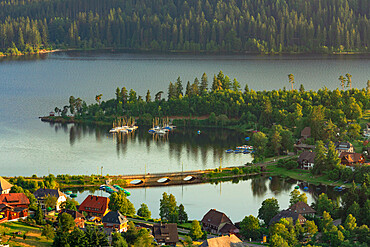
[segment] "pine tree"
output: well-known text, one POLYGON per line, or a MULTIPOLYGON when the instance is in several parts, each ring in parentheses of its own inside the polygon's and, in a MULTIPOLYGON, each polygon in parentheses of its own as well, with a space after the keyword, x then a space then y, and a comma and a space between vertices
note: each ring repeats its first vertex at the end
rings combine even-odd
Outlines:
POLYGON ((179 98, 181 94, 183 97, 183 89, 182 82, 180 78, 181 77, 178 77, 176 83, 175 82, 176 93, 176 97, 179 98))
POLYGON ((314 165, 312 171, 313 174, 320 174, 325 170, 326 156, 326 150, 322 141, 318 141, 316 144, 315 153, 314 165))
POLYGON ((206 73, 203 73, 201 80, 200 90, 200 94, 203 95, 207 93, 208 89, 208 79, 206 73))
POLYGON ((183 204, 180 204, 179 209, 179 214, 178 212, 179 218, 180 223, 183 223, 188 221, 188 216, 186 212, 185 211, 183 204))

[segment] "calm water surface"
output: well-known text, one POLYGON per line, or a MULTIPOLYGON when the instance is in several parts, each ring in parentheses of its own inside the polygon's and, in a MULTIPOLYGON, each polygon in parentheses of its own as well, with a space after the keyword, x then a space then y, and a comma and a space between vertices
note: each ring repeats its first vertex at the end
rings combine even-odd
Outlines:
MULTIPOLYGON (((277 198, 281 209, 285 209, 289 207, 290 193, 297 184, 297 181, 275 177, 271 180, 266 177, 257 176, 246 180, 230 182, 225 182, 217 184, 203 184, 183 186, 173 186, 163 187, 128 189, 131 193, 130 200, 134 205, 136 210, 140 207, 141 203, 146 203, 151 211, 154 218, 159 218, 159 207, 163 192, 172 193, 176 198, 178 205, 182 203, 185 207, 190 219, 194 219, 201 220, 203 216, 209 209, 214 208, 223 212, 230 217, 233 222, 241 221, 246 215, 252 215, 257 216, 263 200, 273 197, 277 198)), ((331 188, 308 185, 309 189, 307 195, 309 204, 315 201, 319 194, 323 192, 327 193, 330 198, 334 199, 339 196, 339 193, 335 192, 331 188)), ((101 191, 83 191, 78 193, 76 200, 81 203, 89 194, 93 194, 103 196, 109 196, 108 193, 101 191)), ((299 184, 301 188, 306 185, 299 184)))
MULTIPOLYGON (((50 54, 41 56, 0 59, 0 156, 0 176, 22 176, 56 174, 97 174, 103 165, 103 174, 128 174, 148 172, 159 172, 187 170, 241 165, 251 161, 251 156, 240 154, 225 154, 225 150, 243 144, 244 137, 234 132, 204 129, 201 135, 197 135, 196 130, 177 130, 164 139, 157 139, 147 133, 147 129, 140 129, 132 135, 119 138, 107 133, 108 129, 81 125, 66 125, 42 123, 38 117, 46 114, 57 106, 61 107, 67 103, 70 95, 80 97, 90 103, 94 102, 95 95, 103 93, 103 100, 112 98, 117 87, 134 88, 139 95, 144 95, 148 89, 154 94, 161 90, 166 91, 169 81, 175 81, 180 75, 184 85, 207 72, 209 80, 221 70, 231 78, 237 78, 243 88, 247 83, 250 89, 259 90, 269 90, 290 87, 286 76, 293 72, 296 81, 295 89, 302 83, 307 90, 316 90, 325 86, 332 90, 339 87, 338 75, 352 74, 353 87, 363 88, 370 77, 370 56, 251 56, 169 55, 86 52, 88 53, 72 52, 50 54)), ((164 191, 175 195, 179 203, 183 203, 192 218, 200 219, 209 208, 216 208, 224 211, 236 221, 249 214, 256 215, 261 203, 265 198, 273 196, 277 197, 282 208, 287 207, 289 194, 295 183, 277 179, 255 178, 237 183, 227 182, 217 185, 207 184, 182 187, 162 187, 146 189, 133 189, 131 199, 137 209, 143 201, 148 204, 154 216, 158 217, 159 199, 164 191)), ((81 202, 90 191, 80 193, 77 199, 81 202)), ((313 201, 318 191, 308 196, 309 203, 313 201)), ((96 190, 95 194, 104 193, 96 190)))
POLYGON ((2 101, 0 105, 0 167, 7 167, 1 170, 0 175, 10 176, 19 175, 45 175, 49 173, 89 174, 96 173, 97 167, 103 166, 103 173, 114 174, 143 172, 146 162, 149 172, 160 171, 172 171, 182 169, 199 169, 219 166, 219 158, 224 157, 223 165, 239 165, 250 161, 250 157, 242 156, 224 156, 223 151, 241 144, 243 137, 224 132, 206 131, 199 138, 195 132, 190 132, 180 138, 173 135, 163 142, 150 139, 145 130, 126 141, 121 145, 117 145, 117 141, 102 129, 52 126, 39 122, 38 117, 46 114, 56 106, 61 107, 67 103, 70 95, 80 97, 90 103, 94 101, 95 95, 103 93, 103 100, 112 98, 117 86, 135 89, 139 95, 144 95, 148 88, 153 94, 161 90, 166 91, 169 81, 175 81, 177 77, 181 76, 184 86, 188 80, 193 81, 195 76, 200 78, 203 72, 208 73, 209 81, 220 69, 232 78, 237 78, 243 86, 247 83, 252 90, 270 90, 290 86, 287 81, 287 74, 291 73, 295 74, 296 88, 302 83, 307 90, 325 87, 332 89, 339 87, 338 76, 348 72, 352 74, 353 87, 363 88, 370 77, 370 56, 289 56, 221 55, 217 56, 205 55, 170 55, 86 52, 71 52, 50 54, 39 56, 0 59, 0 94, 2 101), (228 143, 224 143, 225 135, 233 136, 228 143), (202 141, 208 143, 201 146, 202 141))

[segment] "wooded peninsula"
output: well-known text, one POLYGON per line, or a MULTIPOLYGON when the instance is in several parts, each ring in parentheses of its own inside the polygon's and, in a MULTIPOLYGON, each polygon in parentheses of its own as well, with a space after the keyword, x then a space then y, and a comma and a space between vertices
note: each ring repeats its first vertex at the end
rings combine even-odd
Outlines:
POLYGON ((342 89, 329 90, 325 87, 317 91, 306 91, 301 84, 298 91, 294 89, 294 75, 290 74, 287 78, 292 90, 283 89, 268 91, 258 91, 250 90, 247 84, 242 91, 239 82, 235 79, 231 79, 221 71, 213 77, 211 85, 208 90, 208 77, 205 72, 200 79, 195 78, 193 84, 188 81, 184 89, 180 76, 174 83, 170 82, 167 91, 167 99, 163 97, 164 91, 156 92, 153 100, 149 89, 144 97, 139 95, 132 89, 128 90, 124 87, 116 89, 116 98, 104 101, 101 94, 95 97, 96 103, 89 105, 81 99, 70 96, 68 105, 60 108, 56 107, 55 111, 58 116, 52 116, 45 118, 52 122, 75 122, 105 124, 111 125, 117 119, 124 117, 135 117, 139 125, 151 126, 154 117, 168 117, 174 119, 173 124, 181 126, 231 128, 244 132, 255 130, 255 141, 257 136, 266 144, 267 148, 255 146, 255 152, 257 156, 271 156, 283 154, 293 150, 293 145, 305 127, 311 127, 311 137, 304 141, 309 145, 314 145, 316 141, 351 141, 359 147, 361 132, 367 123, 363 116, 370 105, 370 80, 365 89, 352 88, 352 76, 348 74, 339 77, 338 84, 342 89), (73 116, 67 116, 69 111, 73 116))
POLYGON ((281 53, 329 53, 368 52, 370 37, 369 5, 367 0, 350 1, 346 0, 317 0, 313 1, 295 0, 268 1, 264 0, 238 0, 234 1, 212 0, 180 0, 129 0, 125 1, 111 0, 68 0, 64 1, 50 0, 5 0, 0 2, 0 56, 38 53, 39 50, 64 49, 103 49, 101 48, 167 52, 171 51, 184 52, 232 52, 281 53))

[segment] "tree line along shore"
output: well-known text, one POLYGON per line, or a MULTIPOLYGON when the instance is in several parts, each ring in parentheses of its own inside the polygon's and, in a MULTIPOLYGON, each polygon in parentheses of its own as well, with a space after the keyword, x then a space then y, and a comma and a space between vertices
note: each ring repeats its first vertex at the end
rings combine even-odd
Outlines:
POLYGON ((318 141, 326 142, 331 141, 347 141, 354 142, 357 149, 361 140, 362 129, 364 129, 369 118, 367 109, 370 105, 370 81, 361 83, 356 81, 356 85, 363 84, 363 89, 354 88, 352 84, 352 75, 338 76, 338 88, 334 90, 330 90, 325 87, 316 91, 308 90, 301 84, 298 90, 294 89, 295 85, 294 75, 288 75, 287 84, 291 89, 283 89, 267 91, 255 91, 246 86, 241 91, 241 85, 236 78, 231 79, 221 71, 210 80, 206 73, 190 82, 184 83, 179 76, 176 81, 169 83, 166 96, 163 91, 156 92, 152 98, 152 93, 148 90, 145 96, 138 95, 134 89, 117 88, 115 93, 116 97, 112 99, 103 100, 103 95, 99 94, 95 96, 96 103, 88 104, 79 97, 70 96, 68 104, 61 107, 55 107, 55 115, 42 118, 52 122, 70 122, 106 124, 110 125, 118 119, 130 117, 136 119, 136 123, 140 125, 151 126, 154 118, 167 118, 174 115, 172 123, 179 126, 234 128, 242 132, 251 131, 252 140, 265 142, 267 149, 255 148, 256 156, 264 157, 284 154, 293 151, 294 142, 300 138, 301 132, 306 126, 311 128, 311 136, 304 142, 312 146, 318 141))
POLYGON ((341 1, 331 0, 322 1, 284 0, 278 2, 250 0, 228 2, 220 0, 210 0, 204 1, 186 0, 176 1, 170 0, 142 1, 132 0, 123 2, 114 0, 104 1, 94 0, 62 1, 12 1, 0 2, 0 54, 5 55, 14 55, 36 53, 41 49, 99 49, 103 48, 169 52, 173 51, 184 52, 236 52, 281 53, 341 53, 368 52, 370 23, 368 16, 368 2, 364 0, 353 1, 345 0, 341 1))

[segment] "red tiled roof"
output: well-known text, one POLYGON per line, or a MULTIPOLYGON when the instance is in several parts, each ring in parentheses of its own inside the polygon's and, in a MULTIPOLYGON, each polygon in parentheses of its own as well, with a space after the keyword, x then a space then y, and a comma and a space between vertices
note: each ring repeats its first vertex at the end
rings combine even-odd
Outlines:
POLYGON ((0 204, 7 204, 11 206, 22 205, 28 205, 30 204, 29 200, 25 194, 23 193, 11 193, 7 194, 1 194, 0 197, 0 204))
POLYGON ((346 152, 342 152, 339 157, 342 160, 340 161, 346 160, 349 164, 360 163, 364 163, 365 160, 364 159, 363 155, 360 153, 354 153, 346 152))
POLYGON ((104 214, 108 208, 109 200, 109 198, 105 197, 90 195, 81 203, 81 204, 79 207, 79 211, 84 211, 93 212, 101 214, 104 214), (93 210, 96 209, 98 210, 93 210))

